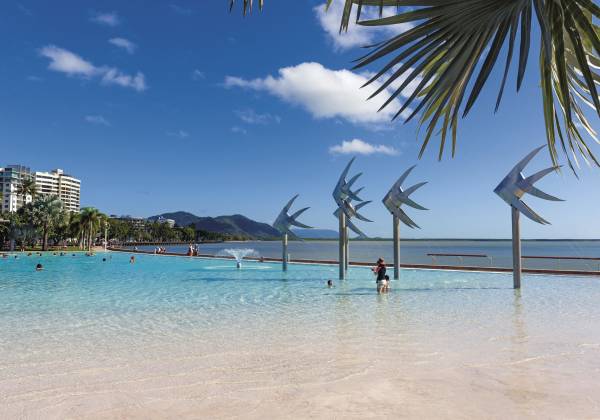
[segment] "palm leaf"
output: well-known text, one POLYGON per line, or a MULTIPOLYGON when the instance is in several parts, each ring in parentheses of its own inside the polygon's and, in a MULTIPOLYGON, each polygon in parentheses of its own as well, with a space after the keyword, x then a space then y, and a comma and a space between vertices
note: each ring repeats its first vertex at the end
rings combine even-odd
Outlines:
MULTIPOLYGON (((253 5, 253 0, 243 0, 243 15, 245 16, 247 13, 252 11, 253 5)), ((235 5, 235 0, 229 0, 229 7, 230 11, 232 10, 235 5)), ((258 0, 258 6, 261 11, 264 5, 264 0, 258 0)))
MULTIPOLYGON (((532 14, 534 10, 541 31, 540 66, 543 109, 547 140, 552 160, 556 164, 558 159, 557 142, 572 169, 578 164, 578 157, 600 166, 588 144, 590 138, 598 140, 583 108, 584 103, 600 116, 600 103, 596 86, 600 81, 600 76, 596 70, 600 64, 600 42, 597 28, 591 17, 600 17, 600 8, 590 0, 456 0, 452 1, 430 0, 346 0, 346 5, 400 7, 395 15, 367 21, 359 21, 362 26, 377 26, 413 22, 415 27, 373 47, 370 52, 358 60, 355 68, 363 67, 385 58, 389 63, 368 82, 380 81, 382 85, 377 94, 388 92, 391 82, 397 79, 421 80, 414 92, 407 92, 408 83, 404 83, 394 90, 385 106, 402 93, 408 96, 395 118, 411 106, 415 109, 406 119, 407 121, 419 115, 420 124, 426 125, 421 155, 434 134, 440 134, 440 159, 444 149, 447 135, 451 134, 454 154, 459 112, 464 118, 475 104, 500 56, 503 47, 507 46, 507 54, 495 109, 500 105, 513 56, 518 48, 517 90, 521 88, 530 48, 532 14), (517 47, 517 36, 521 39, 517 47)), ((347 28, 347 20, 340 27, 347 28)))
MULTIPOLYGON (((597 136, 588 119, 589 110, 584 111, 584 104, 600 117, 600 102, 596 85, 600 85, 600 49, 599 28, 592 20, 600 18, 600 7, 592 0, 345 0, 339 32, 347 30, 355 5, 358 25, 379 26, 413 23, 413 28, 371 47, 368 53, 356 61, 355 70, 383 60, 388 60, 367 84, 377 81, 381 84, 372 96, 390 93, 382 108, 386 107, 401 95, 406 96, 401 108, 395 115, 394 120, 412 108, 405 122, 418 116, 420 124, 426 127, 421 152, 421 156, 434 135, 440 135, 439 159, 443 156, 448 134, 452 139, 452 156, 456 151, 459 115, 464 118, 471 111, 504 49, 506 53, 496 104, 496 111, 500 105, 514 56, 518 54, 516 79, 518 92, 521 88, 529 56, 534 15, 540 30, 540 81, 546 136, 552 161, 557 165, 559 146, 573 171, 579 159, 600 166, 588 144, 590 138, 598 142, 597 136), (359 20, 364 7, 378 7, 379 19, 359 20), (383 9, 394 6, 394 15, 383 17, 383 9), (391 85, 397 80, 404 80, 398 87, 391 85), (416 84, 412 93, 406 88, 416 84)), ((244 11, 251 6, 252 1, 244 0, 244 11)), ((334 1, 326 0, 327 7, 334 1)))

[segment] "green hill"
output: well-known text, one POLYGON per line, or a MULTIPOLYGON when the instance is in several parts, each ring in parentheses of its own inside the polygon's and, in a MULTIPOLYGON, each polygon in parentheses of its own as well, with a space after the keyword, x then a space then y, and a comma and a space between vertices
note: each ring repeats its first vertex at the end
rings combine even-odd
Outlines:
POLYGON ((192 225, 198 230, 240 236, 245 236, 249 238, 262 239, 269 239, 279 237, 280 233, 268 224, 255 221, 239 214, 214 217, 200 217, 188 212, 179 211, 177 212, 165 213, 147 218, 152 221, 161 217, 174 220, 177 226, 188 226, 192 225))

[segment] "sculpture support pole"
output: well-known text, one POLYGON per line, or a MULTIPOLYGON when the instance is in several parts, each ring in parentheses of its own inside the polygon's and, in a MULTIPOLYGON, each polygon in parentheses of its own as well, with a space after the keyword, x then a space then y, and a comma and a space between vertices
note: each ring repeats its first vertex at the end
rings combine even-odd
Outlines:
POLYGON ((346 248, 346 214, 342 211, 339 218, 339 279, 344 281, 346 272, 345 270, 346 248))
POLYGON ((288 235, 287 233, 283 235, 282 242, 282 267, 283 271, 287 271, 288 265, 288 235))
POLYGON ((394 250, 394 280, 398 280, 400 276, 400 237, 399 218, 395 216, 393 218, 393 238, 394 246, 393 244, 394 250))
POLYGON ((348 271, 349 261, 349 239, 348 228, 347 225, 344 231, 345 245, 345 254, 344 267, 346 272, 348 271))
POLYGON ((520 217, 520 212, 516 208, 511 206, 512 220, 512 236, 513 258, 513 285, 514 289, 521 289, 521 271, 522 267, 521 252, 520 227, 519 219, 520 217))

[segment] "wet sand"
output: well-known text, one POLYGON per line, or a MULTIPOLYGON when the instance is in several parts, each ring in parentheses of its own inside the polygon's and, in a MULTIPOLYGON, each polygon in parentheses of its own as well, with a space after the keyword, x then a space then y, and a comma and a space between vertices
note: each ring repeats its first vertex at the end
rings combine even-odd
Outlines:
POLYGON ((600 343, 580 343, 581 327, 559 336, 530 334, 526 324, 517 319, 512 330, 486 331, 485 326, 464 331, 448 329, 435 324, 428 333, 396 327, 388 332, 355 328, 350 320, 336 319, 330 329, 319 324, 313 332, 304 327, 262 322, 248 325, 253 331, 213 331, 189 337, 153 337, 152 343, 131 341, 121 348, 119 344, 96 348, 81 348, 55 343, 23 359, 2 364, 0 372, 0 418, 89 419, 137 418, 141 419, 164 418, 449 418, 596 418, 600 416, 600 343))

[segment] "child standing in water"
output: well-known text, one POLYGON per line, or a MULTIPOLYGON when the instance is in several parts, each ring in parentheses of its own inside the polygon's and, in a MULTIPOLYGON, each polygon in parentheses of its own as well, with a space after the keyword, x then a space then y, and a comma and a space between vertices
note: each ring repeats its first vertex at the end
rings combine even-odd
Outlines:
POLYGON ((390 279, 388 275, 385 275, 385 284, 384 293, 388 293, 390 288, 390 279))
POLYGON ((386 271, 387 271, 384 259, 379 257, 376 267, 372 269, 376 277, 377 293, 379 294, 384 293, 387 285, 386 277, 386 271))

